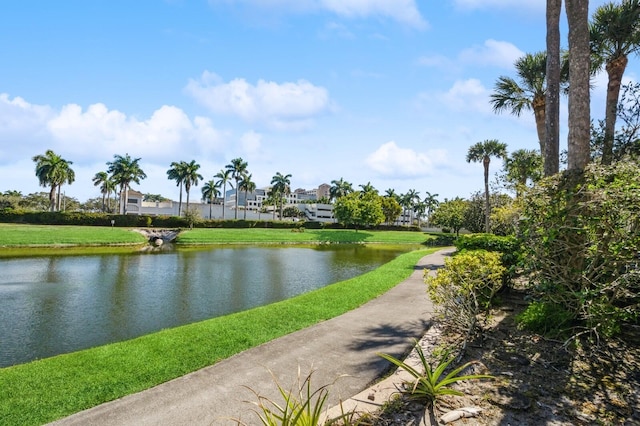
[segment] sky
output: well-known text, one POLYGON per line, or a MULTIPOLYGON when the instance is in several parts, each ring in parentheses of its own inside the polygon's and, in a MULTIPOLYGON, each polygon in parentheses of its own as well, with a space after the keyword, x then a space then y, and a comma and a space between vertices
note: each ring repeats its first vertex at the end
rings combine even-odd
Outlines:
MULTIPOLYGON (((133 189, 178 200, 179 188, 165 175, 172 161, 196 161, 206 182, 238 156, 245 160, 257 188, 267 187, 276 173, 291 174, 291 187, 310 189, 342 178, 357 188, 370 182, 382 195, 388 188, 402 194, 413 188, 422 196, 437 193, 439 199, 468 196, 483 189, 483 165, 465 162, 469 146, 491 138, 507 144, 508 151, 539 148, 532 112, 495 114, 488 100, 499 76, 516 77, 513 63, 524 54, 545 50, 545 0, 67 0, 63 1, 25 0, 0 2, 0 192, 18 190, 25 194, 47 190, 39 186, 32 157, 51 149, 72 163, 76 182, 62 187, 66 195, 82 201, 101 195, 90 179, 118 154, 138 158, 147 178, 133 189)), ((602 73, 593 81, 592 118, 604 118, 606 75, 602 73)), ((624 80, 637 80, 638 58, 631 58, 624 80)), ((566 99, 561 114, 561 149, 566 147, 566 99)), ((491 161, 491 173, 501 170, 501 160, 491 161)), ((562 44, 567 47, 567 32, 563 17, 562 44)), ((199 198, 202 184, 191 191, 191 199, 199 198)), ((590 0, 591 11, 606 1, 590 0)))

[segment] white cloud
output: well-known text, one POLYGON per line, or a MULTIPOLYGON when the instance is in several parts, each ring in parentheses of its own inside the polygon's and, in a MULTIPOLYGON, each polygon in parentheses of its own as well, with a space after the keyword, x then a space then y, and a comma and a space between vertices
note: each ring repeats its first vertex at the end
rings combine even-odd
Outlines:
POLYGON ((444 150, 430 150, 425 153, 420 153, 408 148, 402 148, 397 145, 395 141, 391 141, 382 145, 365 159, 365 163, 374 171, 381 175, 386 177, 407 178, 419 177, 431 175, 436 167, 440 164, 446 162, 446 155, 444 150))
POLYGON ((18 159, 38 154, 30 149, 33 144, 48 145, 51 141, 51 137, 46 128, 46 123, 55 113, 49 106, 31 104, 19 97, 10 98, 7 93, 0 93, 0 142, 0 163, 12 163, 18 159))
POLYGON ((473 112, 479 112, 487 114, 492 114, 490 102, 490 93, 482 84, 479 79, 457 80, 447 92, 425 92, 418 94, 417 108, 421 109, 426 106, 433 105, 443 106, 450 110, 458 112, 470 111, 473 112))
POLYGON ((463 50, 459 55, 459 59, 464 62, 468 63, 493 66, 498 66, 507 69, 512 69, 516 60, 525 54, 514 45, 508 42, 500 41, 489 39, 481 46, 476 46, 463 50))
POLYGON ((386 17, 418 29, 423 29, 427 27, 427 23, 421 15, 419 11, 415 0, 208 0, 212 4, 237 4, 280 12, 293 13, 309 13, 324 10, 346 18, 386 17))
POLYGON ((79 105, 71 104, 64 106, 56 117, 48 121, 47 126, 54 139, 64 151, 81 158, 111 157, 114 153, 125 152, 152 160, 170 158, 180 154, 185 146, 197 145, 201 147, 205 146, 210 150, 221 145, 219 133, 206 118, 197 117, 192 121, 180 108, 165 105, 156 110, 148 119, 142 121, 116 110, 109 110, 103 103, 90 105, 84 112, 79 105))
POLYGON ((199 80, 190 80, 186 87, 185 91, 200 103, 215 113, 235 115, 250 123, 260 122, 277 129, 295 129, 306 128, 313 124, 314 118, 325 113, 331 109, 331 105, 328 92, 324 87, 316 86, 305 80, 294 82, 278 83, 260 80, 254 86, 242 78, 237 78, 227 83, 222 82, 216 74, 205 71, 199 80))
POLYGON ((240 143, 242 150, 246 155, 249 159, 258 158, 262 147, 262 135, 253 131, 250 131, 243 134, 240 138, 240 143))
POLYGON ((523 9, 540 11, 544 11, 546 6, 545 2, 541 0, 520 0, 516 1, 512 0, 453 0, 453 2, 458 8, 465 9, 476 9, 501 8, 523 9))

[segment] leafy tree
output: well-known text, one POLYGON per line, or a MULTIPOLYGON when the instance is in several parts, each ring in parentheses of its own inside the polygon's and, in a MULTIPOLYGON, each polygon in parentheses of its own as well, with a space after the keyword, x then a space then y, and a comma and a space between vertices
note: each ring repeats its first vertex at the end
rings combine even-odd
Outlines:
MULTIPOLYGON (((484 196, 481 192, 477 192, 472 194, 468 201, 468 207, 465 212, 464 218, 463 227, 471 232, 476 233, 486 232, 485 223, 486 225, 486 206, 484 196)), ((490 200, 492 208, 492 218, 493 216, 493 210, 512 203, 512 198, 505 194, 490 194, 490 200)), ((490 231, 493 231, 494 227, 492 222, 490 231)))
POLYGON ((55 212, 56 206, 56 189, 58 192, 57 197, 58 201, 56 209, 60 210, 60 187, 65 183, 71 184, 75 179, 75 172, 70 168, 71 162, 64 159, 51 150, 47 150, 44 155, 35 155, 32 159, 36 164, 36 168, 35 173, 41 186, 46 187, 50 187, 49 197, 50 203, 50 210, 55 212))
POLYGON ((256 187, 256 183, 252 181, 252 175, 250 174, 244 174, 240 183, 240 189, 244 191, 245 193, 245 199, 244 218, 246 221, 247 203, 248 193, 251 192, 255 191, 256 187))
POLYGON ((332 180, 330 190, 330 200, 335 201, 339 198, 353 192, 352 184, 346 181, 342 177, 338 180, 332 180))
POLYGON ((381 197, 374 193, 362 194, 356 191, 338 198, 335 203, 334 208, 334 215, 339 222, 348 226, 353 226, 357 229, 363 226, 376 226, 383 222, 385 218, 382 207, 381 197))
POLYGON ((170 200, 160 194, 156 194, 147 193, 143 194, 143 201, 148 202, 165 202, 170 200))
POLYGON ((247 171, 248 163, 241 158, 239 156, 238 158, 232 159, 230 164, 226 165, 226 169, 230 172, 232 178, 235 182, 235 212, 234 216, 237 220, 238 202, 238 197, 239 183, 242 177, 247 171))
POLYGON ((304 215, 297 206, 287 206, 283 211, 283 217, 290 218, 302 218, 305 216, 304 215))
MULTIPOLYGON (((223 196, 222 209, 222 219, 225 220, 225 209, 226 191, 226 187, 227 183, 230 183, 231 176, 231 170, 227 168, 228 169, 222 169, 213 177, 217 179, 216 186, 220 187, 221 186, 223 187, 222 198, 223 196)), ((234 185, 230 184, 232 190, 234 185)))
POLYGON ((392 196, 385 196, 381 198, 381 205, 383 213, 385 219, 385 223, 390 225, 397 220, 402 211, 402 208, 396 198, 392 196))
POLYGON ((598 7, 594 13, 590 27, 590 38, 592 54, 595 58, 594 62, 599 66, 603 65, 608 75, 607 94, 606 100, 604 141, 602 153, 602 163, 608 166, 612 162, 617 109, 622 80, 628 61, 628 56, 640 50, 640 0, 624 0, 618 4, 611 2, 598 7))
POLYGON ((272 186, 272 190, 279 201, 280 211, 280 218, 283 219, 283 197, 290 193, 290 182, 291 174, 283 175, 278 171, 273 177, 271 181, 272 186))
POLYGON ((502 143, 494 139, 476 143, 476 144, 470 147, 466 158, 467 162, 482 162, 484 169, 484 179, 486 210, 485 232, 490 233, 490 214, 491 210, 489 192, 489 167, 491 157, 497 157, 502 158, 506 157, 506 144, 502 143))
POLYGON ((178 162, 172 162, 169 170, 166 171, 168 179, 176 181, 176 186, 179 186, 179 197, 178 216, 182 216, 182 195, 186 170, 185 171, 187 162, 182 161, 178 162))
POLYGON ((25 209, 39 211, 47 211, 50 207, 50 203, 49 194, 44 192, 38 192, 36 193, 31 193, 24 197, 21 203, 25 209))
POLYGON ((515 189, 517 197, 521 196, 524 188, 529 184, 536 183, 542 176, 542 158, 538 152, 534 150, 519 149, 513 152, 504 159, 504 176, 509 185, 515 189))
POLYGON ((212 206, 214 199, 220 195, 219 186, 215 179, 208 180, 210 181, 205 182, 201 190, 203 200, 207 200, 210 206, 209 211, 209 218, 212 219, 212 206))
POLYGON ((433 224, 437 226, 450 228, 457 236, 464 225, 466 212, 469 207, 469 202, 459 197, 457 197, 452 200, 446 200, 438 205, 435 211, 433 212, 431 220, 433 224))
POLYGON ((114 160, 110 162, 107 162, 108 168, 108 172, 116 185, 120 185, 120 210, 123 214, 127 213, 128 192, 131 181, 139 184, 141 180, 146 178, 146 175, 139 165, 140 158, 132 159, 128 153, 124 156, 118 155, 114 155, 114 160))

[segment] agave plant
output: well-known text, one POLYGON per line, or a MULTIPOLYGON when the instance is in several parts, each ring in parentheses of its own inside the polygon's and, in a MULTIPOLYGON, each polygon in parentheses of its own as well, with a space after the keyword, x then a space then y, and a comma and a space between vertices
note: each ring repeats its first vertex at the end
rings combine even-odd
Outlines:
MULTIPOLYGON (((353 412, 344 413, 337 419, 325 419, 327 401, 329 394, 328 388, 330 384, 324 385, 313 391, 311 380, 313 371, 303 377, 298 366, 297 386, 289 390, 285 389, 278 381, 276 377, 271 373, 283 401, 279 403, 259 394, 255 390, 248 388, 256 397, 257 401, 251 402, 257 407, 253 410, 258 416, 263 426, 317 426, 323 424, 324 419, 331 424, 339 419, 343 425, 353 425, 357 424, 353 419, 353 412)), ((238 424, 243 424, 238 420, 238 424)))
POLYGON ((492 379, 493 376, 483 374, 465 375, 459 375, 466 369, 477 362, 475 361, 468 362, 450 371, 445 376, 445 373, 454 359, 449 353, 445 353, 433 367, 427 360, 422 349, 416 339, 415 348, 419 356, 423 372, 388 354, 377 354, 407 372, 415 379, 408 383, 406 394, 413 399, 425 401, 432 409, 441 397, 446 395, 463 396, 463 393, 451 387, 454 383, 465 380, 488 379, 492 379))

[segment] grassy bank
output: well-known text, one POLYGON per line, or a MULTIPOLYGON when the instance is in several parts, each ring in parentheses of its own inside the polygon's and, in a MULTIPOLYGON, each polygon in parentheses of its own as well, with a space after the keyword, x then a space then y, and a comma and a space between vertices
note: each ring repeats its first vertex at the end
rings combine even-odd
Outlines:
POLYGON ((68 246, 96 246, 123 245, 128 244, 132 245, 145 243, 146 239, 143 235, 126 228, 97 227, 93 226, 28 225, 16 224, 0 224, 0 247, 20 247, 57 246, 61 247, 68 246))
POLYGON ((312 229, 299 232, 289 229, 257 228, 244 229, 224 228, 216 228, 214 229, 196 229, 184 231, 179 235, 176 242, 180 244, 216 244, 239 243, 374 243, 397 244, 421 244, 434 237, 421 232, 396 231, 340 230, 333 229, 319 230, 312 229))
POLYGON ((236 353, 351 310, 387 291, 412 273, 416 262, 423 256, 436 249, 409 252, 367 274, 284 301, 239 313, 163 331, 131 340, 11 367, 0 369, 0 424, 33 425, 45 423, 129 394, 140 391, 215 363, 236 353))

